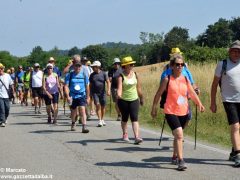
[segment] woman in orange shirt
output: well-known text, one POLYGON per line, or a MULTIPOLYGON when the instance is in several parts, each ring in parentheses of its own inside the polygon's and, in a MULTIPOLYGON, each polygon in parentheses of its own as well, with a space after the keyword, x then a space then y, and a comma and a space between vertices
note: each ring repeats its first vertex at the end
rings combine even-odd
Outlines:
POLYGON ((181 74, 184 65, 185 66, 183 57, 180 55, 176 55, 171 59, 170 65, 173 70, 173 74, 166 78, 161 81, 159 88, 155 95, 152 107, 151 115, 154 119, 157 114, 157 110, 159 102, 164 91, 167 90, 167 95, 166 102, 164 105, 164 109, 165 117, 172 131, 174 138, 173 149, 174 147, 173 155, 173 159, 178 159, 178 170, 185 170, 187 167, 183 159, 183 129, 188 119, 188 107, 189 105, 188 100, 189 96, 195 103, 199 108, 202 113, 205 109, 197 95, 191 85, 188 79, 181 74))

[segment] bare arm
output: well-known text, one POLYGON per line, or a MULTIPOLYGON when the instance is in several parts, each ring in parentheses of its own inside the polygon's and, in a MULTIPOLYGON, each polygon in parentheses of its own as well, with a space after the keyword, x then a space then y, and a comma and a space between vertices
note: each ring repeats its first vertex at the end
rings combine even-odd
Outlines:
POLYGON ((167 76, 166 78, 164 78, 161 82, 159 87, 154 97, 153 103, 152 106, 151 115, 154 119, 156 117, 157 113, 157 109, 159 102, 161 99, 161 97, 163 93, 166 89, 168 81, 168 80, 167 76))
POLYGON ((142 91, 141 84, 141 82, 138 76, 136 74, 137 80, 137 90, 138 96, 140 100, 140 104, 143 105, 144 103, 142 91))
POLYGON ((217 112, 216 97, 217 89, 219 82, 221 78, 216 76, 214 76, 214 77, 211 88, 211 103, 210 108, 213 113, 216 113, 217 112))
POLYGON ((109 79, 106 80, 107 86, 107 95, 110 96, 111 92, 110 94, 110 90, 111 84, 109 79))
POLYGON ((117 80, 118 84, 117 93, 117 97, 120 98, 122 97, 122 79, 123 81, 122 76, 119 76, 117 80))

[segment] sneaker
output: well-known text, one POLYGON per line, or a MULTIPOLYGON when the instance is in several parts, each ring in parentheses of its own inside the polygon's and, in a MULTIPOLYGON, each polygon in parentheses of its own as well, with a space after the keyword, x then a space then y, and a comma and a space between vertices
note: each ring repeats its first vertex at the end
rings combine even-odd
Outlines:
POLYGON ((106 126, 106 124, 104 120, 102 120, 102 125, 105 126, 106 126))
POLYGON ((233 161, 234 162, 236 158, 236 156, 235 152, 231 152, 229 156, 229 161, 233 161))
POLYGON ((173 165, 177 165, 178 163, 178 158, 176 157, 172 157, 172 163, 173 165))
POLYGON ((117 121, 121 121, 121 115, 118 115, 117 120, 117 121))
POLYGON ((53 122, 54 125, 58 125, 57 121, 55 119, 53 122))
POLYGON ((7 125, 5 123, 1 123, 1 127, 5 127, 7 125))
POLYGON ((82 133, 89 133, 89 130, 86 128, 82 128, 82 133))
POLYGON ((236 167, 240 167, 240 153, 239 153, 235 155, 235 162, 234 166, 236 167))
POLYGON ((51 117, 49 115, 47 123, 49 123, 50 125, 51 121, 51 117))
POLYGON ((102 127, 103 125, 102 120, 99 120, 98 126, 96 127, 102 127))
POLYGON ((187 167, 184 160, 183 159, 178 161, 178 166, 177 170, 181 171, 185 171, 183 170, 187 169, 187 167))
POLYGON ((76 131, 76 126, 75 122, 72 122, 71 129, 71 131, 76 131))
POLYGON ((143 142, 143 139, 138 137, 138 138, 135 139, 134 144, 137 145, 138 145, 143 142))
POLYGON ((126 133, 124 134, 123 135, 123 139, 122 137, 123 141, 128 142, 130 141, 128 137, 128 134, 126 133))

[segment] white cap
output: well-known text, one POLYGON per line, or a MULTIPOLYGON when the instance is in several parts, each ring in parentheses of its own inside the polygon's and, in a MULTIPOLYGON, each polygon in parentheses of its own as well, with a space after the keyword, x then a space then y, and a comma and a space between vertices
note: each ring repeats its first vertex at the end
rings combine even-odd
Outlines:
POLYGON ((35 67, 39 66, 40 67, 39 63, 35 63, 34 66, 35 67))
POLYGON ((93 64, 90 65, 93 66, 101 67, 101 65, 100 61, 94 61, 93 64))
POLYGON ((46 68, 50 67, 53 68, 53 65, 50 63, 49 62, 46 66, 46 68))
POLYGON ((120 59, 118 58, 114 58, 114 60, 113 64, 117 63, 121 63, 120 59))

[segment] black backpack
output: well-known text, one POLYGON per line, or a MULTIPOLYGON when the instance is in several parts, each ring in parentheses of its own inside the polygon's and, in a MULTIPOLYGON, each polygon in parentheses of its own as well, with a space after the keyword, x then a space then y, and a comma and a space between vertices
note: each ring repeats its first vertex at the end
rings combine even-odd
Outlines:
POLYGON ((225 75, 226 75, 227 65, 227 61, 225 58, 223 61, 221 73, 219 84, 220 90, 221 88, 222 80, 222 76, 225 75))
MULTIPOLYGON (((170 79, 170 75, 168 75, 168 80, 167 84, 166 89, 163 93, 161 97, 160 106, 161 109, 164 109, 164 105, 166 102, 168 92, 168 88, 170 79)), ((185 75, 184 77, 186 81, 187 84, 188 82, 187 78, 185 75)))

